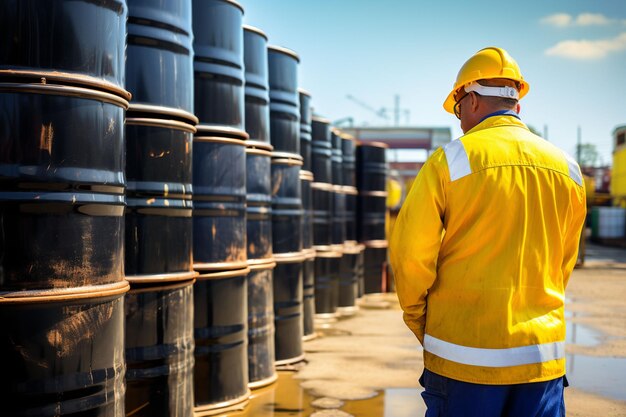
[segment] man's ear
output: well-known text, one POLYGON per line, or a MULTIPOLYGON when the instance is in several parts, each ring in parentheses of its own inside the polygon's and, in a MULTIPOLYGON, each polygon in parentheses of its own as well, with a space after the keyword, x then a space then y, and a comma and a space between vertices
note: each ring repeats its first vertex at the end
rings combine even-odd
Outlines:
POLYGON ((471 91, 469 99, 470 98, 471 107, 473 112, 477 111, 479 104, 478 94, 474 93, 476 92, 472 92, 471 91))
POLYGON ((519 102, 518 102, 515 109, 517 114, 520 114, 521 107, 519 102))

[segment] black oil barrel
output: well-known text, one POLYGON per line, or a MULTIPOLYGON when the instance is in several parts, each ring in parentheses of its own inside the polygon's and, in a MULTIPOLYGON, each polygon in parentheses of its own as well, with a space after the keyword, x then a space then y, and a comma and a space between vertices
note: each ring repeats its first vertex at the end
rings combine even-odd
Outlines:
POLYGON ((349 316, 354 314, 358 311, 358 307, 355 302, 359 296, 359 271, 362 266, 363 260, 363 252, 365 248, 363 245, 345 245, 343 251, 339 275, 339 290, 338 311, 341 316, 349 316))
POLYGON ((314 246, 319 250, 329 250, 332 243, 332 235, 331 218, 333 195, 331 184, 314 182, 311 184, 313 201, 313 238, 314 246))
POLYGON ((330 127, 330 122, 329 120, 313 116, 312 121, 311 169, 314 175, 316 182, 325 183, 332 183, 332 166, 331 162, 332 150, 330 127))
POLYGON ((113 284, 80 288, 72 295, 60 294, 53 290, 3 294, 0 303, 0 320, 2 327, 0 334, 0 353, 3 365, 0 381, 0 397, 3 415, 14 417, 82 415, 124 417, 125 368, 124 353, 124 293, 129 289, 126 281, 113 284))
POLYGON ((341 132, 336 129, 331 129, 331 143, 332 147, 331 152, 331 171, 332 183, 335 185, 343 185, 342 149, 342 145, 341 132))
POLYGON ((313 180, 313 174, 310 172, 302 170, 300 172, 301 190, 303 211, 302 228, 302 241, 303 249, 308 249, 313 247, 313 192, 311 187, 313 180))
POLYGON ((357 205, 358 191, 355 187, 345 186, 342 187, 345 198, 345 207, 346 205, 345 214, 346 242, 352 243, 356 243, 358 239, 357 226, 357 205))
POLYGON ((311 127, 312 119, 311 96, 308 92, 302 89, 299 89, 300 127, 300 154, 303 158, 303 170, 307 171, 311 171, 311 150, 312 132, 311 127))
POLYGON ((127 189, 125 267, 126 278, 150 280, 191 279, 194 275, 192 261, 193 230, 192 209, 192 141, 195 130, 193 126, 172 120, 126 117, 126 172, 128 183, 127 189))
POLYGON ((265 33, 258 29, 250 26, 244 26, 244 52, 245 74, 245 128, 252 141, 266 142, 270 142, 269 90, 267 44, 267 37, 265 33))
POLYGON ((243 32, 242 28, 243 8, 233 0, 193 0, 192 7, 193 14, 194 86, 195 113, 201 125, 221 125, 240 129, 244 128, 244 112, 245 104, 244 81, 243 32))
POLYGON ((274 320, 273 285, 273 271, 276 265, 273 261, 262 264, 255 264, 250 266, 250 272, 247 277, 248 329, 248 358, 249 388, 254 389, 273 383, 278 378, 275 369, 275 350, 274 339, 275 335, 274 320))
POLYGON ((37 84, 18 84, 0 83, 0 107, 3 113, 0 128, 0 223, 3 232, 0 247, 0 291, 10 291, 78 287, 123 281, 124 219, 124 113, 128 103, 115 95, 84 88, 37 84))
POLYGON ((295 52, 285 48, 274 46, 268 46, 268 55, 270 107, 270 122, 271 142, 276 152, 284 152, 296 154, 300 154, 300 117, 298 87, 298 70, 299 58, 295 52))
POLYGON ((363 290, 364 294, 379 293, 383 292, 383 283, 386 278, 387 252, 387 241, 383 240, 373 241, 365 242, 364 261, 363 272, 364 270, 364 285, 363 290))
POLYGON ((342 159, 342 185, 352 187, 356 187, 356 160, 355 141, 352 136, 345 133, 341 135, 342 159))
POLYGON ((333 197, 332 206, 331 217, 332 239, 331 244, 341 247, 347 239, 346 226, 346 196, 343 191, 343 187, 338 185, 333 185, 332 190, 332 199, 333 197))
POLYGON ((245 132, 233 129, 203 126, 198 126, 198 132, 194 138, 193 148, 193 205, 193 246, 194 266, 195 270, 221 270, 245 268, 247 258, 246 237, 247 233, 246 220, 246 155, 245 151, 247 135, 245 132))
POLYGON ((315 249, 304 250, 305 254, 305 258, 303 268, 303 341, 313 340, 316 336, 314 327, 315 305, 315 257, 316 253, 315 249))
POLYGON ((337 315, 337 310, 339 302, 339 275, 342 253, 333 251, 317 251, 315 261, 315 317, 322 320, 335 318, 337 315))
POLYGON ((304 359, 304 353, 302 341, 303 335, 303 265, 305 258, 303 253, 275 255, 277 264, 274 270, 273 294, 274 298, 275 341, 276 365, 281 365, 295 363, 304 359))
POLYGON ((357 198, 357 227, 358 241, 363 242, 375 240, 386 240, 386 206, 387 192, 383 191, 371 191, 361 192, 359 189, 359 194, 357 198))
POLYGON ((193 412, 194 327, 193 314, 193 279, 180 283, 165 283, 157 286, 141 285, 134 285, 126 295, 124 308, 126 317, 125 335, 126 377, 126 414, 141 417, 191 416, 193 412))
POLYGON ((126 59, 126 87, 132 94, 133 105, 140 104, 173 108, 186 112, 193 119, 194 108, 193 91, 193 55, 191 15, 191 0, 128 0, 128 29, 126 59))
POLYGON ((81 85, 109 91, 126 98, 131 98, 124 89, 125 77, 126 24, 128 12, 125 0, 70 1, 62 0, 47 0, 44 5, 38 0, 7 0, 0 2, 0 26, 2 33, 0 40, 0 76, 7 77, 19 76, 34 77, 36 81, 43 77, 73 85, 81 85))
POLYGON ((385 191, 388 172, 388 164, 386 158, 386 150, 388 146, 385 143, 377 142, 360 143, 356 150, 356 168, 357 186, 359 192, 372 191, 385 191))
POLYGON ((271 155, 272 148, 269 143, 251 141, 247 140, 246 145, 246 182, 247 194, 246 198, 247 204, 247 255, 249 264, 253 261, 265 262, 272 259, 272 210, 271 206, 272 196, 271 171, 271 155))
POLYGON ((195 350, 194 387, 195 415, 201 415, 247 401, 250 391, 248 387, 247 315, 247 276, 250 272, 250 267, 239 270, 201 274, 194 285, 194 328, 195 350))
POLYGON ((274 152, 272 156, 271 166, 272 178, 272 244, 274 254, 291 253, 298 253, 302 251, 302 227, 303 211, 301 194, 300 171, 302 164, 302 157, 297 154, 274 152))

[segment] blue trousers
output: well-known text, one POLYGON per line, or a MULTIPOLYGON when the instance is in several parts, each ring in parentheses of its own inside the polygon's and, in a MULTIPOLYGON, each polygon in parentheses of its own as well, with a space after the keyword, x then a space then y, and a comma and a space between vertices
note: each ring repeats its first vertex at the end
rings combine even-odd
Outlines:
POLYGON ((544 382, 519 384, 511 385, 487 385, 462 382, 433 373, 425 369, 419 382, 425 389, 422 395, 427 408, 425 417, 565 417, 565 409, 563 391, 568 384, 566 377, 544 382))

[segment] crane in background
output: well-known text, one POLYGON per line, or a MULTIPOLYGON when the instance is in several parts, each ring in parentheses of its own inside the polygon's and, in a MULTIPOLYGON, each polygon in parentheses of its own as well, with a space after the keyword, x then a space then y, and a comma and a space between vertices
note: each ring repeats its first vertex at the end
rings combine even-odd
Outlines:
POLYGON ((394 126, 399 126, 400 118, 400 114, 403 113, 406 118, 406 124, 409 124, 410 110, 408 109, 400 109, 400 96, 395 94, 394 99, 394 108, 390 109, 385 107, 381 107, 381 108, 377 110, 372 106, 357 98, 349 94, 345 97, 350 100, 364 108, 370 111, 379 117, 385 120, 389 120, 389 112, 393 113, 394 117, 394 126))

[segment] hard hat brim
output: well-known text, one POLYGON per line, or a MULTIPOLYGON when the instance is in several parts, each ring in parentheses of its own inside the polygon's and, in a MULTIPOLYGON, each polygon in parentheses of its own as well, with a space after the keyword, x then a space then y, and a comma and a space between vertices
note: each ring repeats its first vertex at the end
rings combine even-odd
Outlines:
MULTIPOLYGON (((445 100, 443 104, 443 108, 449 113, 454 114, 454 106, 456 102, 454 98, 455 93, 458 89, 464 86, 459 86, 451 91, 445 100)), ((519 101, 528 93, 529 89, 529 85, 526 81, 522 80, 513 79, 513 81, 520 83, 521 87, 519 93, 519 101)), ((474 81, 479 81, 478 80, 470 80, 467 84, 474 81)), ((499 76, 497 77, 491 77, 494 78, 504 78, 499 76)), ((483 79, 489 79, 487 78, 480 78, 483 79)))

